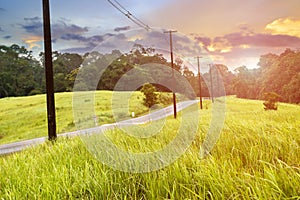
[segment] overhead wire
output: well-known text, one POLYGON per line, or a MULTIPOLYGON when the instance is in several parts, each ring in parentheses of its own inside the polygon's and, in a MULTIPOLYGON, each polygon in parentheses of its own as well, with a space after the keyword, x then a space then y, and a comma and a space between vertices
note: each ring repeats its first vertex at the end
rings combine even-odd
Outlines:
MULTIPOLYGON (((148 31, 152 30, 151 29, 149 26, 142 21, 136 17, 128 10, 121 4, 116 0, 107 0, 108 2, 120 12, 128 18, 133 22, 139 26, 147 30, 148 31)), ((170 41, 165 38, 166 41, 169 46, 170 42, 170 41)), ((176 49, 176 48, 177 47, 173 48, 176 49)))
MULTIPOLYGON (((152 30, 151 29, 149 26, 142 21, 136 17, 120 3, 116 0, 107 0, 108 2, 120 12, 128 18, 137 25, 147 30, 148 31, 152 30)), ((170 41, 165 38, 165 39, 168 45, 169 43, 170 45, 170 41)), ((178 51, 178 49, 177 48, 173 46, 174 49, 178 51)), ((175 57, 179 56, 180 58, 180 55, 175 56, 175 57)), ((184 57, 182 54, 181 57, 184 57)))
POLYGON ((148 31, 152 29, 146 24, 142 21, 136 17, 129 11, 116 0, 113 0, 113 3, 111 0, 107 0, 110 4, 123 14, 133 22, 139 26, 147 30, 148 31))

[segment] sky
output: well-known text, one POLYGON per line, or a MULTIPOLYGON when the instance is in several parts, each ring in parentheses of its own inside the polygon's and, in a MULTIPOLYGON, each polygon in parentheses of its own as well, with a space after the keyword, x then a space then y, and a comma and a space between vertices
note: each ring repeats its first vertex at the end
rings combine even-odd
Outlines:
MULTIPOLYGON (((244 65, 249 68, 258 68, 257 64, 261 55, 269 53, 281 54, 287 47, 294 50, 300 49, 300 0, 254 0, 250 1, 230 0, 117 0, 120 4, 136 17, 151 27, 151 31, 142 30, 114 7, 106 0, 50 0, 53 50, 83 53, 91 50, 98 46, 108 48, 123 47, 130 48, 133 44, 138 42, 163 49, 168 49, 168 35, 164 34, 162 30, 177 30, 178 32, 173 34, 174 44, 174 52, 183 57, 188 56, 198 56, 202 54, 210 55, 210 62, 227 65, 230 70, 244 65), (192 51, 199 45, 202 51, 192 51)), ((30 49, 36 55, 43 50, 42 0, 0 0, 0 45, 11 45, 15 43, 30 49)))

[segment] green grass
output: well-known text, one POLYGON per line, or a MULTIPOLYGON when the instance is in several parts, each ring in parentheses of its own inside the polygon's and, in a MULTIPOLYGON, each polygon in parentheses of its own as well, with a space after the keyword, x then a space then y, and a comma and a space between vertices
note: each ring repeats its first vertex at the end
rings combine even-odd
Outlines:
MULTIPOLYGON (((47 136, 47 125, 46 102, 46 95, 35 95, 37 96, 19 97, 12 97, 0 99, 0 144, 19 141, 39 137, 47 136)), ((57 132, 62 133, 76 130, 74 116, 73 118, 72 103, 72 93, 57 93, 55 96, 56 114, 57 132)), ((98 125, 115 122, 112 111, 112 99, 113 92, 109 91, 97 91, 95 94, 95 113, 98 117, 98 125)), ((134 92, 130 98, 129 107, 130 112, 135 112, 137 117, 149 110, 142 104, 143 98, 142 94, 139 92, 134 92)), ((128 117, 130 113, 121 113, 119 114, 128 117)), ((118 104, 122 99, 113 102, 114 104, 118 104)))
MULTIPOLYGON (((169 166, 154 172, 144 173, 131 173, 116 171, 98 161, 86 148, 80 138, 61 138, 55 143, 48 142, 37 147, 28 149, 22 152, 6 156, 0 157, 0 197, 4 199, 300 199, 300 107, 296 105, 284 104, 279 105, 278 111, 264 111, 262 101, 245 100, 228 97, 226 103, 226 119, 221 136, 209 156, 204 159, 199 159, 199 149, 209 125, 211 119, 210 110, 211 104, 206 101, 204 106, 209 109, 202 110, 199 128, 196 138, 185 154, 169 166)), ((166 125, 156 137, 140 140, 125 136, 121 130, 110 131, 106 134, 120 147, 132 152, 145 151, 164 148, 160 145, 167 143, 173 137, 181 120, 180 115, 176 121, 170 117, 166 120, 166 125)), ((190 110, 191 117, 195 114, 190 110)))

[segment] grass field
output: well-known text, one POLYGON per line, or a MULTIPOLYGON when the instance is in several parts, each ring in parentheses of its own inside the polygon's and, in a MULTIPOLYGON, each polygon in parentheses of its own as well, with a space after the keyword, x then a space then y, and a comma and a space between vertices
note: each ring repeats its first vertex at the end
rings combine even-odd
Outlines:
MULTIPOLYGON (((30 139, 38 137, 47 136, 47 125, 46 102, 46 95, 35 95, 37 96, 21 97, 12 97, 0 99, 0 144, 30 139)), ((58 134, 70 131, 74 131, 76 129, 72 109, 72 93, 55 93, 56 114, 57 130, 58 134)), ((98 116, 98 125, 115 122, 114 121, 112 110, 112 98, 113 92, 109 91, 97 91, 95 94, 95 114, 98 116)), ((137 116, 146 112, 147 108, 142 104, 143 98, 141 93, 136 92, 131 96, 129 106, 130 106, 129 110, 136 113, 137 116)), ((125 113, 123 115, 129 115, 129 113, 125 113)), ((115 102, 113 103, 117 104, 120 102, 115 102)))
MULTIPOLYGON (((34 148, 28 149, 22 152, 6 156, 0 157, 0 197, 4 199, 300 199, 300 106, 280 103, 277 111, 264 111, 262 101, 246 100, 229 97, 226 101, 226 119, 221 136, 209 156, 204 159, 199 159, 199 149, 208 128, 211 118, 210 112, 211 104, 205 101, 205 109, 201 111, 201 118, 196 138, 185 154, 169 166, 157 171, 146 173, 131 173, 116 171, 98 161, 87 149, 80 138, 61 138, 55 143, 48 142, 34 148)), ((138 141, 129 137, 116 137, 121 134, 120 130, 111 131, 107 133, 118 145, 131 151, 140 151, 147 150, 149 145, 158 146, 172 138, 180 121, 180 117, 176 120, 169 117, 161 134, 145 140, 138 141)), ((15 108, 12 104, 8 104, 11 110, 15 108)), ((192 117, 195 111, 190 111, 192 117)))

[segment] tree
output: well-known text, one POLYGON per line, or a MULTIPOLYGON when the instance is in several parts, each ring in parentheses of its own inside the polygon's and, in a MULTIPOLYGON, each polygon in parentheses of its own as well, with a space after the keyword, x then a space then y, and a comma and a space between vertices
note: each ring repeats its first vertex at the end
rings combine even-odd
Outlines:
POLYGON ((277 93, 281 96, 283 101, 293 103, 299 102, 299 95, 297 94, 299 90, 299 76, 296 74, 300 73, 300 51, 292 51, 291 49, 287 49, 279 55, 272 54, 268 54, 261 56, 259 64, 261 68, 261 74, 258 78, 261 86, 260 93, 261 95, 269 91, 272 91, 277 93))
POLYGON ((54 87, 56 92, 58 92, 71 91, 74 83, 70 80, 72 79, 68 79, 68 74, 72 73, 73 70, 78 69, 81 65, 83 61, 83 59, 81 55, 70 53, 64 53, 62 54, 58 52, 53 52, 53 56, 54 82, 54 87))
POLYGON ((293 103, 300 104, 300 72, 294 76, 288 84, 283 87, 283 96, 282 98, 287 102, 293 103))
POLYGON ((234 93, 238 96, 236 97, 243 98, 256 99, 258 96, 258 85, 257 80, 258 74, 259 74, 257 70, 253 69, 251 70, 246 67, 247 66, 242 66, 235 69, 235 77, 233 83, 233 87, 234 93))
POLYGON ((36 59, 32 57, 32 52, 27 50, 25 47, 21 47, 15 44, 8 47, 4 45, 0 46, 0 97, 15 96, 23 96, 35 93, 41 93, 42 91, 44 69, 36 59))
POLYGON ((144 101, 144 105, 150 108, 151 107, 157 103, 157 99, 158 99, 156 92, 155 94, 156 90, 155 87, 151 84, 150 83, 146 83, 146 85, 145 83, 141 89, 141 91, 144 95, 145 96, 144 101))

